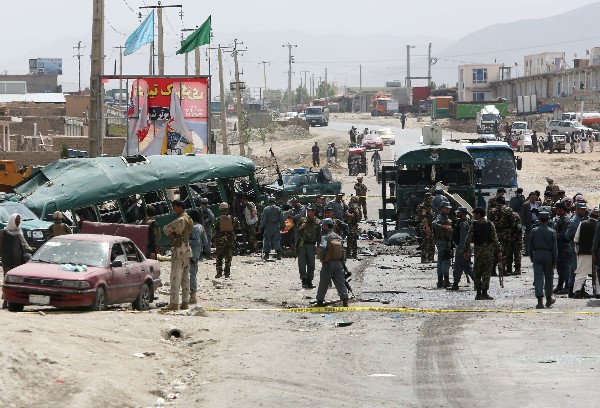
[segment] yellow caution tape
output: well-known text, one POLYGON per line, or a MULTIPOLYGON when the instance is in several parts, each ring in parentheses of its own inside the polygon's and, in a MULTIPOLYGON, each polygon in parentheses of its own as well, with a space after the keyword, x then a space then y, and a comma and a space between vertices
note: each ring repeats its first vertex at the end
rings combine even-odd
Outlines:
POLYGON ((498 309, 466 309, 462 310, 456 309, 429 309, 397 307, 377 307, 368 306, 364 307, 318 307, 296 308, 251 309, 251 308, 238 309, 234 308, 229 309, 219 308, 204 308, 204 310, 211 312, 243 312, 247 311, 264 312, 310 313, 339 312, 365 311, 386 312, 417 313, 435 314, 446 313, 490 313, 523 314, 538 314, 542 313, 561 314, 578 314, 593 315, 600 314, 600 311, 556 311, 520 310, 498 309))

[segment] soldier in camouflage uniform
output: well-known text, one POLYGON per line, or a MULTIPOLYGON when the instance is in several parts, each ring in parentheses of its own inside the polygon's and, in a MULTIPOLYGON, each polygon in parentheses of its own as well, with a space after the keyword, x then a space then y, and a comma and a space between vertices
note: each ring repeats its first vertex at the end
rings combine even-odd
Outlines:
POLYGON ((431 193, 425 193, 425 198, 423 202, 417 206, 417 218, 419 230, 422 238, 421 253, 421 263, 430 263, 434 262, 435 250, 435 246, 434 233, 432 228, 432 224, 434 217, 432 206, 433 197, 432 197, 431 193))
POLYGON ((359 201, 359 197, 353 195, 350 200, 350 204, 348 210, 345 215, 346 222, 349 230, 347 240, 346 257, 357 259, 357 241, 359 232, 359 228, 358 223, 361 221, 362 217, 359 201))
MULTIPOLYGON (((496 198, 495 205, 497 206, 489 211, 488 220, 494 224, 497 237, 501 247, 502 256, 508 254, 512 236, 512 230, 514 222, 512 212, 506 205, 505 198, 501 196, 496 198)), ((502 262, 502 271, 498 270, 505 276, 509 276, 511 273, 505 262, 502 262)))
POLYGON ((226 279, 230 277, 230 270, 232 258, 235 251, 236 241, 236 237, 235 230, 240 228, 240 224, 236 217, 228 214, 229 206, 225 201, 218 206, 221 212, 220 216, 216 218, 214 225, 214 233, 213 240, 216 250, 216 270, 217 272, 215 278, 219 278, 223 276, 223 271, 226 279), (223 269, 223 263, 225 264, 223 269))
POLYGON ((299 222, 298 233, 297 251, 299 272, 302 284, 302 288, 309 289, 314 288, 313 283, 315 267, 315 261, 316 245, 319 239, 320 220, 315 215, 315 208, 309 205, 306 209, 306 217, 302 217, 299 222))
POLYGON ((521 265, 523 242, 523 234, 521 221, 518 213, 512 212, 512 222, 510 226, 510 237, 506 255, 505 269, 509 275, 512 271, 512 266, 514 262, 514 275, 521 275, 521 265))
POLYGON ((335 219, 333 207, 327 206, 324 211, 324 217, 333 219, 333 225, 332 229, 334 233, 343 237, 348 235, 349 229, 348 225, 344 222, 336 218, 335 219))
POLYGON ((363 176, 357 177, 357 181, 354 186, 355 193, 359 200, 359 206, 362 207, 362 212, 364 219, 368 219, 367 212, 367 204, 366 197, 368 190, 367 186, 363 182, 363 176))
POLYGON ((506 195, 506 190, 501 187, 497 189, 497 191, 496 196, 493 197, 488 200, 487 207, 487 214, 488 218, 489 218, 491 210, 495 208, 496 208, 496 204, 497 200, 501 197, 504 198, 505 193, 506 195))
POLYGON ((470 244, 474 243, 474 285, 477 292, 475 300, 492 300, 493 298, 487 294, 489 287, 491 273, 494 266, 495 255, 500 252, 500 244, 498 241, 494 224, 485 219, 485 210, 479 207, 474 210, 474 221, 471 226, 465 243, 464 252, 465 259, 470 256, 470 244))

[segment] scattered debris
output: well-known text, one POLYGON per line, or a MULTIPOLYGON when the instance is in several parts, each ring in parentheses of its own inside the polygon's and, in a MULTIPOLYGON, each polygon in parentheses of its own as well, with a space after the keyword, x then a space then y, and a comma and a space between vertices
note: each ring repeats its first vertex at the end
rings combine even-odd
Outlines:
POLYGON ((353 322, 341 321, 335 323, 335 327, 345 327, 349 326, 353 324, 353 322))
POLYGON ((205 309, 199 306, 196 306, 189 310, 188 309, 187 315, 190 316, 196 316, 207 317, 209 316, 205 309))

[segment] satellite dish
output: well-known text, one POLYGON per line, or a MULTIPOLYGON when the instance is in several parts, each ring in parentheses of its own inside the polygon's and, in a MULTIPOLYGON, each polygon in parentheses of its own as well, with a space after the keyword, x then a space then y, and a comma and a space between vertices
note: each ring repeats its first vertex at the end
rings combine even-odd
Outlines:
POLYGON ((438 145, 442 144, 442 128, 437 125, 427 125, 422 128, 422 136, 423 144, 432 145, 438 145))

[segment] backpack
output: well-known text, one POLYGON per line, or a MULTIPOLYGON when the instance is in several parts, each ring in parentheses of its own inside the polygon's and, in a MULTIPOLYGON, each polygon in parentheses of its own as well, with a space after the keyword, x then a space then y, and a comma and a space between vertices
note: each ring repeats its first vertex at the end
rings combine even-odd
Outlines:
POLYGON ((324 259, 324 262, 327 262, 335 260, 342 260, 344 251, 343 250, 342 240, 338 238, 332 238, 328 239, 327 246, 327 253, 324 259))

